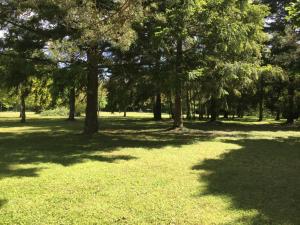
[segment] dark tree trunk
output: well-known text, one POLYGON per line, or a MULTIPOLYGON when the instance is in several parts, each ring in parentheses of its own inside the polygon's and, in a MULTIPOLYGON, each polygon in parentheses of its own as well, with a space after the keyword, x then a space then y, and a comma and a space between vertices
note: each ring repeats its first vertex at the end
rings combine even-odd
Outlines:
POLYGON ((174 115, 173 104, 172 96, 172 92, 170 92, 169 97, 169 112, 170 118, 174 119, 174 115))
POLYGON ((20 109, 20 113, 21 123, 25 123, 26 121, 26 110, 25 95, 23 94, 21 94, 20 109))
POLYGON ((181 128, 183 127, 182 114, 182 105, 181 92, 177 91, 179 92, 176 91, 175 98, 175 103, 174 120, 174 128, 181 128))
POLYGON ((290 77, 289 79, 288 96, 288 108, 287 119, 286 123, 289 124, 293 124, 295 119, 294 101, 295 97, 294 79, 294 78, 295 77, 290 77))
POLYGON ((159 91, 155 97, 154 110, 154 119, 158 121, 162 119, 162 111, 161 113, 162 109, 161 98, 161 94, 159 91))
POLYGON ((277 121, 281 120, 280 119, 281 112, 280 109, 277 109, 276 112, 276 116, 275 120, 277 121))
POLYGON ((199 116, 198 119, 201 120, 205 119, 204 118, 204 115, 205 111, 203 106, 205 106, 201 104, 201 99, 199 96, 199 100, 198 98, 199 102, 198 109, 199 116))
POLYGON ((199 120, 203 120, 204 119, 204 115, 202 111, 199 112, 199 117, 198 118, 199 120))
POLYGON ((259 121, 263 121, 264 117, 264 78, 262 75, 260 79, 259 95, 259 121))
POLYGON ((190 100, 189 91, 187 88, 186 95, 186 101, 187 113, 186 117, 189 121, 191 118, 191 105, 190 100))
POLYGON ((206 119, 209 120, 210 118, 210 113, 207 105, 206 104, 205 109, 206 119))
POLYGON ((216 99, 212 98, 211 101, 211 107, 210 109, 211 113, 210 111, 211 116, 210 120, 211 122, 215 122, 216 121, 218 116, 217 109, 217 104, 216 99))
POLYGON ((86 114, 84 132, 86 134, 92 134, 97 133, 99 127, 98 126, 98 117, 97 115, 98 107, 98 56, 97 47, 91 47, 87 52, 87 62, 88 66, 87 81, 87 99, 86 114))
POLYGON ((225 111, 224 114, 224 119, 228 119, 229 118, 229 114, 228 111, 225 111))
POLYGON ((193 120, 196 120, 196 103, 195 98, 194 96, 192 103, 193 101, 193 120))
POLYGON ((204 111, 202 106, 201 105, 200 101, 199 100, 198 112, 199 110, 198 114, 199 112, 199 118, 197 119, 202 120, 204 119, 204 111))
POLYGON ((244 113, 243 102, 242 104, 243 100, 241 100, 243 99, 239 100, 237 111, 237 114, 238 118, 243 118, 244 117, 244 113))
POLYGON ((174 122, 173 127, 174 129, 183 127, 182 112, 182 83, 181 79, 182 73, 182 56, 183 58, 182 52, 183 54, 182 50, 183 44, 182 39, 179 38, 177 41, 177 45, 176 64, 176 76, 175 95, 175 103, 174 118, 174 122))
POLYGON ((70 90, 69 95, 69 114, 68 121, 75 121, 75 104, 76 96, 75 89, 73 86, 70 90))
MULTIPOLYGON (((275 108, 276 112, 276 116, 275 120, 278 121, 280 121, 281 117, 281 110, 280 103, 278 103, 276 106, 276 110, 275 108)), ((282 93, 282 89, 281 87, 278 91, 277 101, 279 102, 279 100, 282 93)))

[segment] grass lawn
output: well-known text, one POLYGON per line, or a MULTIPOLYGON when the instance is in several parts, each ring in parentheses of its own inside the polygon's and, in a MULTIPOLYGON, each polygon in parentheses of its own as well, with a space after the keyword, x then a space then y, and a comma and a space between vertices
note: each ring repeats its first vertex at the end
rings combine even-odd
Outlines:
POLYGON ((83 124, 82 119, 74 123, 67 122, 60 118, 43 118, 30 113, 28 123, 20 124, 14 113, 0 113, 0 224, 52 225, 87 224, 189 224, 205 225, 218 224, 296 225, 300 224, 300 129, 296 127, 285 127, 270 120, 263 123, 250 123, 251 119, 240 121, 226 121, 222 125, 197 122, 185 124, 191 129, 183 134, 167 131, 171 121, 156 122, 150 121, 151 114, 131 114, 125 119, 117 114, 113 116, 104 113, 100 121, 101 132, 93 137, 88 137, 80 134, 83 124))

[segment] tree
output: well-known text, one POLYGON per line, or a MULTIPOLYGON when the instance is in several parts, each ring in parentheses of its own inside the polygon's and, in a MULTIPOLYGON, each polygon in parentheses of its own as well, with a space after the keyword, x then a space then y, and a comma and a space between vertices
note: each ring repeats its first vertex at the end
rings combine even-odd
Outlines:
POLYGON ((79 38, 77 39, 82 47, 86 51, 87 59, 87 103, 85 124, 84 131, 87 134, 92 134, 98 131, 98 92, 99 66, 103 50, 100 46, 107 42, 124 47, 129 46, 134 37, 134 32, 130 27, 132 19, 135 18, 134 11, 136 8, 135 4, 137 1, 101 1, 95 1, 87 0, 81 2, 67 1, 63 6, 64 9, 68 9, 65 21, 69 24, 70 28, 77 30, 80 34, 79 38))
POLYGON ((261 67, 259 71, 258 84, 258 88, 259 108, 259 121, 263 121, 264 117, 264 107, 266 94, 266 90, 265 90, 267 85, 271 85, 269 84, 274 81, 274 79, 280 80, 283 81, 287 78, 286 77, 283 70, 281 68, 277 67, 273 67, 270 65, 266 65, 268 66, 261 67))
POLYGON ((140 1, 134 0, 123 0, 119 1, 107 0, 62 1, 58 0, 50 1, 31 0, 23 2, 15 1, 6 1, 1 4, 5 9, 1 20, 8 29, 15 28, 21 29, 38 37, 37 40, 41 40, 53 38, 61 39, 69 35, 80 48, 86 52, 87 68, 87 101, 86 116, 84 132, 87 134, 92 134, 98 131, 98 120, 97 116, 98 106, 98 89, 99 67, 102 56, 102 50, 101 45, 108 42, 112 44, 124 47, 129 46, 134 37, 134 33, 131 27, 131 21, 138 16, 135 13, 140 1))
POLYGON ((267 8, 263 5, 247 1, 208 1, 201 12, 197 15, 198 26, 197 39, 201 48, 202 62, 199 66, 201 72, 199 75, 203 76, 202 80, 206 83, 205 87, 210 103, 210 107, 211 121, 215 121, 218 116, 220 103, 225 97, 229 95, 230 90, 234 90, 239 93, 240 83, 235 81, 246 79, 240 77, 248 77, 248 79, 253 79, 253 68, 258 68, 260 65, 261 54, 267 35, 263 32, 264 18, 267 14, 267 8), (236 87, 231 85, 236 83, 236 87))
POLYGON ((63 98, 66 91, 67 99, 69 107, 69 114, 68 121, 75 121, 75 115, 76 107, 75 109, 76 96, 79 91, 83 90, 83 88, 86 84, 85 80, 86 72, 86 64, 83 60, 85 55, 73 42, 73 41, 67 38, 59 41, 52 42, 49 44, 50 56, 55 61, 59 62, 58 67, 55 72, 53 78, 53 90, 55 95, 59 95, 63 98))
POLYGON ((284 0, 276 1, 264 0, 263 2, 270 4, 272 14, 268 20, 267 30, 272 38, 268 44, 270 47, 271 55, 264 60, 268 63, 275 65, 280 66, 288 76, 287 95, 288 96, 287 101, 288 103, 286 113, 287 123, 292 124, 295 118, 295 95, 297 79, 297 75, 299 72, 299 46, 297 43, 299 39, 299 35, 295 27, 297 24, 297 13, 298 1, 290 0, 284 0), (288 18, 288 13, 291 15, 288 18))
POLYGON ((174 118, 173 129, 179 129, 183 128, 182 111, 182 97, 184 81, 187 79, 188 71, 185 64, 186 60, 187 48, 190 43, 190 31, 193 27, 193 17, 200 9, 204 1, 191 1, 177 0, 170 2, 163 2, 163 13, 161 13, 161 17, 164 18, 164 25, 162 25, 160 30, 158 30, 157 35, 161 36, 164 41, 165 49, 166 52, 165 57, 168 62, 172 66, 171 70, 173 74, 171 80, 174 91, 175 97, 174 109, 174 113, 173 120, 174 118))

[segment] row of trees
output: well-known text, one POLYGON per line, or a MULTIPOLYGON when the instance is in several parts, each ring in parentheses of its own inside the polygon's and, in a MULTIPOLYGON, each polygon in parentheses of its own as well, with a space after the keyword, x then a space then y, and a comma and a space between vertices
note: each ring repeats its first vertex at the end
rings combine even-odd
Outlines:
POLYGON ((259 120, 264 120, 264 110, 266 106, 279 120, 282 115, 292 124, 299 114, 300 104, 299 71, 300 67, 299 24, 299 0, 272 1, 268 0, 255 1, 245 0, 150 0, 144 1, 132 0, 114 1, 110 0, 52 1, 29 0, 21 2, 16 0, 8 0, 1 3, 0 23, 4 36, 1 40, 0 59, 1 87, 18 94, 20 100, 22 121, 25 121, 25 101, 35 87, 36 96, 40 98, 41 108, 53 108, 60 102, 68 102, 70 110, 69 120, 73 120, 75 115, 75 103, 79 96, 86 101, 86 115, 84 133, 91 134, 98 131, 99 90, 107 89, 107 110, 116 111, 138 110, 142 108, 153 108, 154 118, 160 121, 162 111, 168 111, 174 120, 173 128, 183 128, 183 111, 188 119, 196 118, 196 113, 201 120, 205 115, 215 122, 221 113, 226 119, 231 115, 241 117, 246 113, 259 111, 259 120))

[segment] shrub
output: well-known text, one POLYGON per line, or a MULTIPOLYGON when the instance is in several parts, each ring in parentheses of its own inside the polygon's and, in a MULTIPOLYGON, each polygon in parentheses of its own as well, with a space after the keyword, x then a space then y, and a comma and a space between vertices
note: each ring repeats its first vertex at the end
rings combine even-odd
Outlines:
POLYGON ((48 110, 46 110, 42 112, 41 113, 42 116, 63 116, 67 117, 69 113, 69 110, 65 107, 59 107, 54 109, 48 110))

